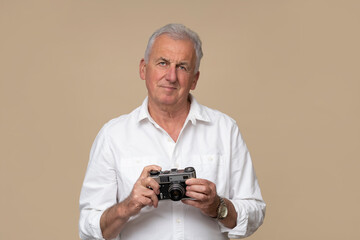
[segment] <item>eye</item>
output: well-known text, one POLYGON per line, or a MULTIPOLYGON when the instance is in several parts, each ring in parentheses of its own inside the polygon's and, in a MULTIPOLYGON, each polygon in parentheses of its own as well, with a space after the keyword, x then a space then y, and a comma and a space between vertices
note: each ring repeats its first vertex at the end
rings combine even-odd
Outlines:
POLYGON ((164 61, 162 61, 157 64, 161 66, 166 66, 166 62, 164 61))
POLYGON ((188 68, 187 67, 183 65, 180 65, 177 67, 181 70, 188 71, 188 68))

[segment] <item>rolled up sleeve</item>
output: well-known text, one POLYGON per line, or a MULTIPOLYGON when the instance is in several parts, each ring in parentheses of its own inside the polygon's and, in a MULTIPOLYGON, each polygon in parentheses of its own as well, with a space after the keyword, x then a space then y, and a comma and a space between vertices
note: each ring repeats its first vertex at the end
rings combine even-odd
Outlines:
POLYGON ((113 164, 114 159, 105 134, 106 130, 102 128, 95 140, 90 153, 90 158, 80 196, 80 206, 79 233, 81 239, 104 239, 100 227, 100 219, 104 211, 116 203, 117 187, 116 172, 113 164))
POLYGON ((236 125, 233 129, 231 162, 230 187, 229 196, 227 196, 234 206, 237 213, 237 226, 232 229, 227 228, 221 225, 221 232, 228 232, 228 237, 236 239, 248 237, 256 231, 263 223, 265 215, 266 205, 263 200, 258 182, 250 155, 246 145, 236 125))

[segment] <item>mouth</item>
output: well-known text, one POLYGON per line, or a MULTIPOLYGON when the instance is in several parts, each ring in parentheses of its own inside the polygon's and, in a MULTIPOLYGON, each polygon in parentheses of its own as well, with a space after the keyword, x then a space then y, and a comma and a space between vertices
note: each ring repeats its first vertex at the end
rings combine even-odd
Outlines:
POLYGON ((176 90, 177 88, 178 87, 170 86, 160 86, 158 87, 163 88, 167 90, 176 90))

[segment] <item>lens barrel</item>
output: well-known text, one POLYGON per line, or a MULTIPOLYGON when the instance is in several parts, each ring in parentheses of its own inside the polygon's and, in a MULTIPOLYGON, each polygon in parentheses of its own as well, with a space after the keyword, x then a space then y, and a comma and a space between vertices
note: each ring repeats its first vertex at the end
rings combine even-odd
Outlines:
POLYGON ((177 183, 174 183, 170 185, 168 190, 169 194, 171 200, 176 201, 178 201, 182 199, 184 195, 185 191, 184 187, 181 185, 177 183))

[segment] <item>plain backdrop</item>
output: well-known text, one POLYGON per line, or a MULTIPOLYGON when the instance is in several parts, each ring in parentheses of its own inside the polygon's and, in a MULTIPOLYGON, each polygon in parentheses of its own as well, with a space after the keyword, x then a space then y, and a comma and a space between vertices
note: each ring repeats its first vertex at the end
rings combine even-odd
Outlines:
POLYGON ((232 116, 237 122, 250 150, 267 208, 265 223, 249 240, 360 239, 359 225, 360 199, 359 183, 360 157, 360 58, 360 1, 338 0, 273 0, 213 1, 209 0, 157 1, 74 0, 40 1, 0 0, 0 232, 0 239, 58 240, 63 239, 78 239, 78 201, 92 143, 99 129, 110 119, 129 112, 141 104, 147 93, 143 82, 138 75, 138 64, 143 55, 148 38, 154 30, 168 23, 182 23, 199 33, 203 43, 204 58, 201 64, 199 84, 193 93, 199 102, 232 116))

